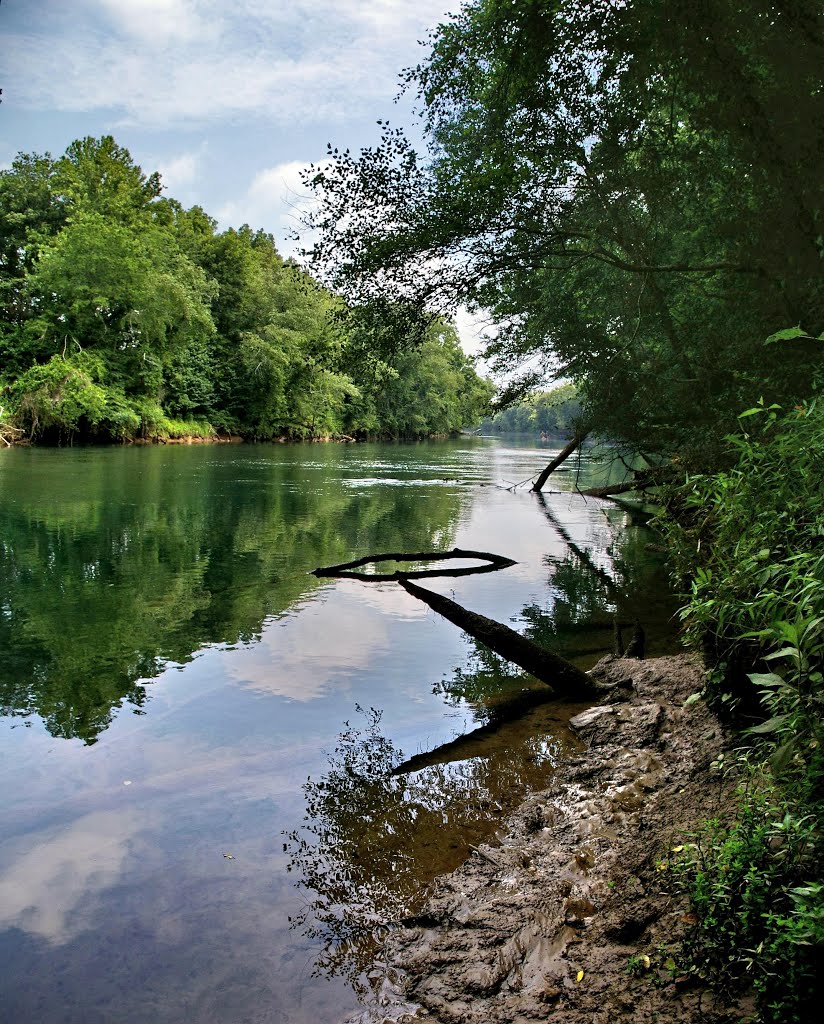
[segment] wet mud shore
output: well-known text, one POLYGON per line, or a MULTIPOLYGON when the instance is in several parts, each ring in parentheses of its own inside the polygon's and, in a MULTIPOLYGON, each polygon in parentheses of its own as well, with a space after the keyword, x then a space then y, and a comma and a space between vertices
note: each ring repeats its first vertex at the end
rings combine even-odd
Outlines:
POLYGON ((531 796, 501 827, 499 842, 479 847, 458 870, 439 879, 422 913, 391 933, 385 946, 387 973, 379 994, 380 1007, 348 1021, 398 1022, 429 1021, 439 1024, 517 1024, 555 1020, 569 1024, 606 1024, 617 1018, 641 1023, 734 1022, 749 1016, 749 1005, 723 1006, 680 969, 677 949, 696 922, 685 897, 680 895, 672 873, 673 848, 683 845, 708 817, 725 817, 730 807, 730 786, 713 766, 730 741, 702 700, 687 701, 704 684, 700 662, 690 654, 644 661, 606 658, 593 670, 600 702, 569 723, 586 748, 561 764, 552 788, 531 796))

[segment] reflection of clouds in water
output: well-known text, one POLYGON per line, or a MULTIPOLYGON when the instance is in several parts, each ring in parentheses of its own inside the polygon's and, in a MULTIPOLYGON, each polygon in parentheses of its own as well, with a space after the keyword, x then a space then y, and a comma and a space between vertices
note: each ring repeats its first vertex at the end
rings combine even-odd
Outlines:
POLYGON ((344 581, 347 598, 354 598, 362 606, 398 621, 414 621, 427 617, 427 608, 408 594, 396 583, 391 582, 373 583, 364 583, 353 581, 344 581))
POLYGON ((226 675, 245 688, 271 696, 278 696, 300 701, 316 700, 329 691, 334 681, 369 668, 376 656, 388 650, 392 620, 421 619, 427 610, 394 584, 368 584, 340 581, 341 585, 324 602, 305 605, 297 615, 290 615, 268 626, 259 644, 223 655, 226 675))
POLYGON ((93 915, 93 904, 89 906, 90 896, 114 884, 120 879, 135 836, 149 824, 144 816, 127 811, 101 811, 85 815, 61 830, 37 833, 23 840, 28 847, 33 838, 38 844, 26 851, 15 851, 16 856, 4 858, 15 862, 0 877, 0 923, 5 927, 16 927, 56 943, 65 942, 84 929, 93 915))

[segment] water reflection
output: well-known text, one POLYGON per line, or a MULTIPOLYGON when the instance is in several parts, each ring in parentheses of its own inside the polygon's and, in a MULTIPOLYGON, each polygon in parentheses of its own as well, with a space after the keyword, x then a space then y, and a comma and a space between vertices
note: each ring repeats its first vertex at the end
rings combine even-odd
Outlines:
POLYGON ((40 716, 51 735, 94 743, 125 703, 138 714, 147 701, 147 684, 170 663, 184 664, 205 645, 244 645, 259 641, 264 624, 310 596, 321 584, 306 572, 314 566, 352 552, 416 542, 428 547, 450 540, 462 504, 461 495, 439 483, 425 490, 373 488, 359 492, 315 480, 299 460, 275 463, 254 451, 230 458, 178 451, 99 452, 79 466, 68 454, 32 453, 46 473, 4 472, 0 504, 3 521, 0 556, 3 591, 0 607, 0 713, 16 717, 40 716))
MULTIPOLYGON (((610 632, 586 626, 589 612, 610 624, 616 604, 607 592, 588 594, 588 572, 529 495, 475 485, 528 476, 534 469, 535 449, 460 441, 454 445, 5 452, 0 461, 0 701, 32 729, 4 730, 3 793, 0 809, 0 1003, 8 1020, 89 1024, 106 1021, 219 1024, 265 1019, 301 1024, 336 1020, 356 1007, 349 976, 370 990, 372 931, 418 908, 429 883, 495 830, 502 812, 551 776, 565 709, 548 703, 513 721, 504 713, 533 683, 464 640, 460 631, 392 583, 322 582, 309 570, 374 551, 497 550, 518 561, 504 572, 432 581, 432 587, 472 609, 522 630, 547 630, 547 641, 592 662, 610 632), (441 750, 424 770, 399 778, 401 751, 441 750), (337 767, 323 756, 347 717, 353 722, 337 767), (337 977, 307 978, 317 952, 337 977), (317 940, 287 926, 301 909, 317 940), (486 725, 491 729, 446 751, 445 742, 486 725), (352 715, 353 705, 382 707, 381 720, 352 715), (308 776, 333 788, 302 791, 308 776), (282 835, 298 829, 286 853, 282 835)), ((633 600, 663 600, 630 563, 650 537, 615 544, 625 513, 569 494, 548 496, 548 504, 577 547, 614 579, 631 620, 633 600)))
POLYGON ((564 725, 569 711, 538 709, 486 740, 471 759, 431 765, 413 773, 400 776, 395 771, 403 763, 404 753, 381 732, 381 711, 357 709, 363 724, 346 725, 322 775, 307 780, 303 787, 306 809, 302 826, 288 834, 284 848, 308 900, 304 910, 291 920, 293 926, 321 945, 314 973, 345 976, 363 999, 383 980, 380 945, 391 925, 420 911, 436 875, 453 869, 464 860, 473 845, 488 838, 498 821, 518 804, 527 790, 546 785, 564 743, 564 725))
MULTIPOLYGON (((544 556, 548 573, 546 602, 523 605, 514 619, 525 636, 587 670, 598 660, 613 651, 615 623, 630 624, 639 618, 647 635, 647 652, 653 656, 671 651, 676 643, 676 613, 678 602, 670 587, 665 563, 660 554, 647 549, 651 534, 638 514, 618 508, 603 508, 604 530, 595 532, 590 548, 574 540, 564 525, 559 503, 538 495, 541 509, 563 544, 558 553, 544 556)), ((440 695, 454 708, 468 702, 479 721, 493 724, 501 712, 501 706, 535 687, 535 681, 481 644, 467 637, 468 662, 434 685, 433 692, 440 695)))

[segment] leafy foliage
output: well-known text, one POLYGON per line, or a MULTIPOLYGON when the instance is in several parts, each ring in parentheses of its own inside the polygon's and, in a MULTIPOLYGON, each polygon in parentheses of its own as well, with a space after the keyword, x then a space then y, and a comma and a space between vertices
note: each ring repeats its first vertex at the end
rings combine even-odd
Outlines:
POLYGON ((743 760, 733 767, 743 778, 737 793, 737 819, 731 827, 712 819, 677 864, 682 884, 690 896, 699 924, 683 950, 692 971, 727 997, 753 985, 758 996, 760 1019, 771 1024, 802 1024, 814 1016, 816 953, 824 942, 824 885, 810 878, 820 878, 819 832, 812 816, 799 816, 797 808, 773 784, 763 782, 762 766, 743 760))
POLYGON ((305 180, 320 202, 308 222, 319 234, 308 255, 319 278, 385 323, 387 336, 408 334, 410 318, 450 312, 461 304, 486 310, 497 327, 486 348, 496 368, 509 374, 520 365, 523 387, 548 376, 573 379, 593 429, 641 450, 703 471, 721 465, 727 456, 720 438, 734 427, 736 413, 762 395, 782 404, 809 395, 810 372, 821 356, 813 337, 824 325, 821 269, 823 197, 817 160, 824 141, 824 94, 817 85, 824 52, 821 5, 811 0, 789 6, 724 0, 708 9, 685 0, 662 6, 650 0, 600 3, 473 0, 431 34, 428 58, 405 74, 405 86, 417 96, 428 151, 421 155, 397 128, 384 124, 380 143, 359 153, 331 148, 326 164, 309 169, 305 180), (792 322, 809 326, 783 346, 762 347, 763 336, 792 322))
MULTIPOLYGON (((726 684, 733 686, 730 697, 740 697, 750 688, 745 674, 762 664, 790 680, 810 699, 809 714, 819 714, 822 684, 821 667, 824 642, 824 559, 817 549, 824 534, 824 494, 821 487, 821 468, 824 458, 824 408, 815 400, 786 412, 776 407, 756 406, 741 417, 742 432, 729 438, 738 461, 728 472, 690 477, 685 485, 668 494, 669 521, 667 528, 682 579, 690 581, 690 599, 683 612, 688 638, 703 642, 715 668, 716 696, 722 696, 726 684)), ((755 685, 766 686, 770 682, 759 676, 755 685)))
POLYGON ((581 406, 574 385, 567 384, 542 392, 538 392, 516 405, 506 409, 485 420, 482 425, 483 432, 502 433, 544 433, 557 437, 571 436, 581 418, 581 406))
POLYGON ((757 718, 746 733, 755 750, 735 769, 743 778, 736 820, 730 827, 712 821, 697 843, 698 860, 687 869, 687 886, 701 923, 691 952, 694 965, 723 991, 752 982, 759 996, 761 1019, 768 1022, 803 1021, 812 1018, 814 948, 824 945, 820 841, 824 816, 824 770, 822 714, 824 707, 824 558, 819 549, 824 530, 824 494, 820 485, 824 457, 824 414, 816 400, 787 411, 763 402, 741 414, 739 433, 728 439, 738 459, 730 471, 693 478, 669 496, 670 519, 664 521, 682 578, 690 581, 689 603, 681 610, 689 636, 704 643, 712 667, 706 695, 720 705, 757 718))
POLYGON ((207 437, 221 430, 257 439, 326 437, 343 434, 417 436, 451 432, 480 419, 491 396, 491 386, 478 377, 448 324, 433 320, 425 346, 380 363, 383 372, 376 375, 367 332, 341 329, 333 315, 342 303, 300 269, 280 258, 271 235, 247 227, 218 233, 215 222, 198 207, 188 210, 163 195, 159 175, 146 175, 111 137, 75 141, 62 158, 21 155, 0 179, 0 387, 8 395, 3 412, 14 430, 49 440, 163 438, 188 432, 207 437))

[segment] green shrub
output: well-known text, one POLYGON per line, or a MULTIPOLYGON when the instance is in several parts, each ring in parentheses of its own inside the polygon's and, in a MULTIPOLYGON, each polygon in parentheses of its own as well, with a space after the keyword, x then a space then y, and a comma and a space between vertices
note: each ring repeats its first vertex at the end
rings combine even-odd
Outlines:
POLYGON ((79 431, 95 433, 105 417, 107 392, 100 383, 103 373, 102 362, 95 357, 80 353, 67 359, 55 354, 46 364, 36 364, 18 378, 11 390, 15 410, 22 426, 33 436, 50 431, 70 435, 79 431))
POLYGON ((769 766, 742 759, 733 768, 743 776, 738 791, 738 818, 731 827, 711 820, 676 865, 684 888, 689 895, 699 923, 681 951, 688 968, 727 999, 752 986, 757 994, 760 1019, 767 1024, 801 1023, 812 1019, 816 959, 824 942, 824 885, 808 879, 819 877, 820 857, 817 852, 817 828, 812 815, 799 816, 798 805, 769 780, 769 766))
MULTIPOLYGON (((809 714, 820 706, 824 617, 824 556, 819 548, 824 535, 824 489, 821 482, 824 463, 824 406, 814 401, 784 413, 776 407, 760 406, 741 415, 742 427, 755 426, 728 440, 738 458, 732 470, 710 476, 695 476, 666 495, 667 513, 662 524, 669 537, 678 576, 689 585, 688 602, 681 612, 688 640, 703 644, 711 671, 709 697, 729 703, 753 697, 767 685, 762 678, 748 678, 755 669, 770 669, 792 684, 809 714)), ((775 712, 775 698, 790 698, 789 691, 773 691, 768 710, 775 712)))

